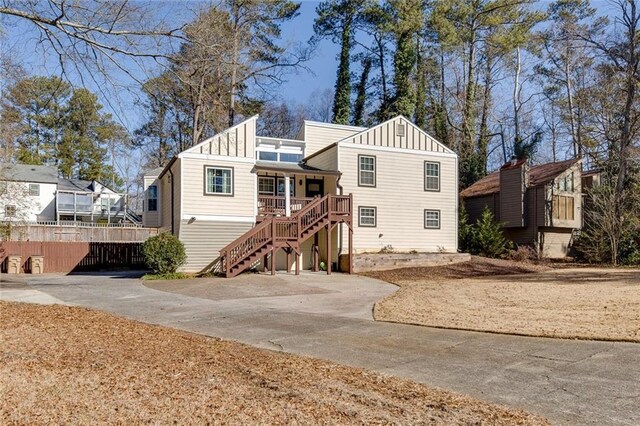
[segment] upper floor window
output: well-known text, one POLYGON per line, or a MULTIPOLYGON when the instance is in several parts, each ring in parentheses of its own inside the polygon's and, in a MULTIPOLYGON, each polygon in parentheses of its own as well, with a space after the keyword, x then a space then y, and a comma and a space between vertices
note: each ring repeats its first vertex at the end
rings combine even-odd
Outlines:
POLYGON ((212 195, 233 195, 233 168, 205 166, 205 194, 212 195))
POLYGON ((424 191, 440 191, 440 162, 433 162, 425 161, 424 170, 425 181, 424 182, 424 191))
POLYGON ((6 205, 5 208, 5 217, 15 217, 16 215, 17 210, 15 205, 6 205))
POLYGON ((573 172, 568 175, 560 178, 558 178, 557 185, 559 191, 572 192, 574 192, 574 174, 573 172))
POLYGON ((374 156, 358 155, 358 165, 359 169, 358 180, 358 185, 363 186, 376 187, 376 157, 374 156))
POLYGON ((29 184, 29 195, 32 196, 39 196, 40 194, 40 185, 36 183, 37 184, 29 184))
POLYGON ((258 155, 259 160, 268 161, 278 161, 278 154, 275 152, 264 151, 260 151, 259 150, 258 155))
POLYGON ((575 201, 573 196, 564 196, 554 195, 552 202, 552 215, 553 219, 562 220, 574 220, 575 201))
POLYGON ((258 151, 258 159, 264 161, 275 161, 292 163, 296 163, 300 162, 303 158, 303 154, 299 153, 291 153, 268 151, 258 151))
POLYGON ((158 194, 157 187, 156 185, 150 185, 147 189, 147 195, 148 193, 147 202, 147 211, 157 211, 158 194))

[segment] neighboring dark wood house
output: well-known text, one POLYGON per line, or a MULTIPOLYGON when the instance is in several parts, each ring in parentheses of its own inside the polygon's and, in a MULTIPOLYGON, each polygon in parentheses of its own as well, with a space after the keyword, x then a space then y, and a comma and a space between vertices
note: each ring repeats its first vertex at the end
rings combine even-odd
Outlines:
POLYGON ((574 231, 582 227, 581 159, 574 159, 565 161, 545 164, 530 167, 526 160, 515 160, 504 165, 500 170, 493 172, 460 193, 471 222, 477 221, 486 205, 490 208, 497 220, 503 222, 506 236, 519 245, 529 245, 537 249, 545 257, 559 258, 567 255, 571 245, 574 231))

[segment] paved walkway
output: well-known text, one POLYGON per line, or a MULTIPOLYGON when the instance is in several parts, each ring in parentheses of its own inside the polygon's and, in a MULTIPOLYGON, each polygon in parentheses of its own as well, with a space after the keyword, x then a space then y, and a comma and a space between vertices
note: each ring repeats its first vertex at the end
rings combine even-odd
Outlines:
POLYGON ((148 282, 147 286, 125 275, 97 275, 43 276, 29 279, 28 285, 0 283, 0 298, 49 303, 60 301, 69 304, 95 308, 133 319, 234 340, 261 347, 317 357, 411 379, 497 403, 525 409, 544 416, 559 424, 640 424, 640 344, 545 339, 448 330, 372 321, 371 308, 374 302, 395 290, 394 286, 366 278, 341 275, 305 274, 299 277, 280 275, 276 276, 246 275, 230 280, 194 280, 174 282, 148 282), (20 290, 30 297, 20 299, 20 290))

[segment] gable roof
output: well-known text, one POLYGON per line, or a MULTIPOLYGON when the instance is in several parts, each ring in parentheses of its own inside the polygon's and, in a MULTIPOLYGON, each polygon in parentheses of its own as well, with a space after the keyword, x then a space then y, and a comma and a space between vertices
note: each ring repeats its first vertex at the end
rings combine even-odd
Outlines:
POLYGON ((183 152, 199 152, 200 148, 206 146, 218 138, 233 131, 246 123, 259 119, 257 114, 245 120, 214 135, 191 147, 184 150, 183 152))
MULTIPOLYGON (((395 121, 400 121, 409 126, 420 134, 425 135, 425 149, 427 140, 434 146, 437 152, 443 152, 456 155, 455 152, 450 149, 440 142, 402 115, 398 115, 394 117, 370 128, 365 129, 360 132, 345 138, 337 142, 337 144, 344 142, 349 142, 350 138, 355 143, 356 138, 369 132, 372 132, 395 121)), ((408 131, 404 134, 408 136, 408 131)))
POLYGON ((9 164, 0 169, 0 180, 23 182, 46 183, 56 184, 58 181, 57 167, 39 165, 17 164, 9 164))
MULTIPOLYGON (((529 170, 529 187, 534 187, 546 184, 554 179, 579 161, 579 159, 571 159, 565 161, 532 166, 529 170)), ((461 192, 460 197, 465 198, 483 196, 500 192, 500 169, 481 179, 461 192)), ((516 165, 507 164, 501 169, 517 167, 523 164, 520 160, 516 165)))
MULTIPOLYGON (((326 146, 320 150, 304 158, 303 161, 306 161, 342 143, 351 143, 356 144, 355 140, 358 138, 362 139, 361 136, 369 132, 373 132, 391 122, 400 120, 425 137, 425 149, 427 141, 428 141, 434 146, 436 151, 456 155, 455 152, 450 149, 440 142, 438 141, 423 130, 401 115, 398 115, 394 117, 370 128, 364 128, 359 132, 342 139, 326 146)), ((407 148, 397 147, 403 149, 416 149, 405 147, 407 148)))

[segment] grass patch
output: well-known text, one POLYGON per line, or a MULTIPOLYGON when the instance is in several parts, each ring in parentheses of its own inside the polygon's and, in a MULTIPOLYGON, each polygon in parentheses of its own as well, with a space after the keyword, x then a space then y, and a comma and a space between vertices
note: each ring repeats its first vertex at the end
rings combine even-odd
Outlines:
POLYGON ((182 272, 174 272, 176 273, 154 274, 146 274, 140 279, 147 280, 176 280, 194 278, 195 275, 182 272))

